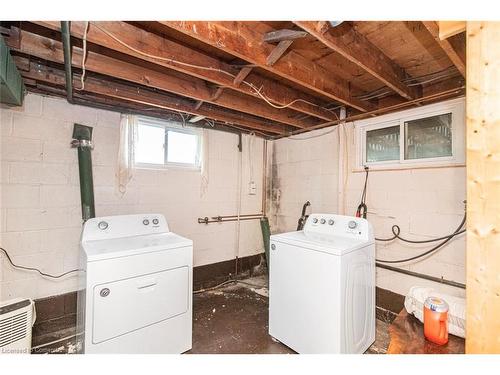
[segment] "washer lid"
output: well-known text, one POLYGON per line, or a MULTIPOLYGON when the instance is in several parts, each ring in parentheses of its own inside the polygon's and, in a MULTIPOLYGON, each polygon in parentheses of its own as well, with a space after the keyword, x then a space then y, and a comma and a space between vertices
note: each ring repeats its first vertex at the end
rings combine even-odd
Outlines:
POLYGON ((183 247, 192 247, 193 241, 171 232, 165 233, 133 236, 109 239, 104 240, 82 241, 81 245, 87 256, 87 261, 89 262, 126 256, 134 255, 151 252, 178 248, 183 247))
POLYGON ((273 235, 271 237, 271 241, 281 242, 279 243, 289 244, 317 251, 325 252, 335 255, 342 255, 374 243, 374 241, 368 241, 356 238, 352 238, 341 236, 336 236, 313 233, 309 233, 302 231, 296 231, 273 235))

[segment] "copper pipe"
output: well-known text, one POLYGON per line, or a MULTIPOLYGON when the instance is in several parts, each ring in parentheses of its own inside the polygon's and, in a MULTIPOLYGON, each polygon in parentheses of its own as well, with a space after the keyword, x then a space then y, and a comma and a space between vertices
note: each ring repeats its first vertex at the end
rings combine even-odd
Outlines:
MULTIPOLYGON (((226 216, 218 215, 220 216, 215 216, 211 217, 212 219, 221 218, 223 219, 228 218, 236 218, 239 216, 237 215, 224 215, 226 216)), ((258 214, 248 214, 240 215, 239 214, 240 218, 249 217, 261 216, 264 214, 260 213, 256 213, 258 214)))
MULTIPOLYGON (((198 218, 198 223, 201 224, 217 223, 230 222, 234 222, 238 221, 237 215, 236 217, 232 218, 221 219, 219 220, 217 219, 213 220, 215 219, 210 220, 208 217, 202 218, 198 218)), ((264 216, 260 214, 258 216, 246 217, 242 218, 241 215, 239 221, 254 220, 260 219, 264 216)))

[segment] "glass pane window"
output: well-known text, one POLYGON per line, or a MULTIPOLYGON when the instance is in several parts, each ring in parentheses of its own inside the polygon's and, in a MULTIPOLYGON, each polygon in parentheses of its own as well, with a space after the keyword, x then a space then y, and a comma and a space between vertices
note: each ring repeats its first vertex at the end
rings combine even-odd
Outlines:
POLYGON ((172 163, 193 164, 197 164, 198 146, 198 137, 194 134, 186 133, 170 130, 169 130, 167 134, 167 161, 172 163))
POLYGON ((452 113, 445 114, 404 122, 405 135, 405 159, 409 160, 452 156, 452 113))
POLYGON ((153 119, 139 117, 137 122, 134 143, 134 163, 142 167, 164 167, 170 165, 176 165, 186 167, 199 167, 200 163, 200 149, 201 141, 199 132, 195 129, 187 127, 181 127, 175 123, 153 119))
POLYGON ((400 126, 398 125, 367 131, 366 134, 366 162, 375 162, 399 160, 400 158, 400 126))
POLYGON ((137 131, 135 149, 135 163, 154 164, 164 164, 165 158, 165 152, 164 148, 165 144, 165 127, 139 123, 137 127, 137 131))

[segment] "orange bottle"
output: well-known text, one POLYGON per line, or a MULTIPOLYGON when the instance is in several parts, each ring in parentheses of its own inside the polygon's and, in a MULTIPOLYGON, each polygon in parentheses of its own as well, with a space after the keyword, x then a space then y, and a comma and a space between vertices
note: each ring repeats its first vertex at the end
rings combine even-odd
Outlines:
POLYGON ((428 297, 424 304, 424 334, 426 339, 439 345, 445 345, 448 341, 448 312, 449 308, 447 303, 443 299, 435 297, 428 297))

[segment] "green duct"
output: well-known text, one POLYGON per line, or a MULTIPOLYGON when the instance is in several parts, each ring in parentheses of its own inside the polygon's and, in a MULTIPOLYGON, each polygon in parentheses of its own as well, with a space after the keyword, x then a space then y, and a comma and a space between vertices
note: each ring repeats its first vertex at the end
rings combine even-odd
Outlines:
POLYGON ((67 99, 69 103, 73 103, 73 87, 72 62, 71 37, 70 32, 70 21, 61 21, 61 31, 63 47, 64 62, 65 68, 65 77, 66 85, 67 99))
POLYGON ((91 151, 93 147, 92 142, 92 127, 90 127, 74 123, 72 147, 78 148, 79 177, 80 181, 80 188, 82 211, 82 218, 84 222, 91 218, 95 218, 94 190, 93 187, 93 179, 92 166, 91 151))
POLYGON ((270 265, 270 252, 269 254, 270 246, 270 235, 271 235, 269 222, 267 216, 266 218, 265 216, 260 219, 260 223, 262 232, 264 245, 265 249, 265 255, 267 266, 268 271, 269 273, 270 265))

